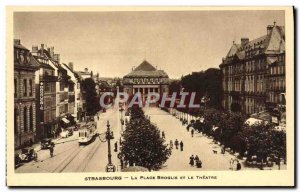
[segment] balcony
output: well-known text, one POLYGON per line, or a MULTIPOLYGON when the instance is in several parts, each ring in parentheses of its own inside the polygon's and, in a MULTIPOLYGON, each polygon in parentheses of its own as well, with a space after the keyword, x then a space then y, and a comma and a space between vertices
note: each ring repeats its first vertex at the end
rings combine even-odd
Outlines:
POLYGON ((49 75, 40 75, 41 82, 42 81, 51 82, 55 82, 59 79, 58 78, 57 76, 49 75))

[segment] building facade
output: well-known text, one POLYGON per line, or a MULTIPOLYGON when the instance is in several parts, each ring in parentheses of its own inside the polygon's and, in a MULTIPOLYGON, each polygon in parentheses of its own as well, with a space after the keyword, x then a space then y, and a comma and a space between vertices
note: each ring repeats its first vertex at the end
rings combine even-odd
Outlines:
POLYGON ((38 65, 33 58, 29 50, 21 44, 20 40, 16 39, 14 41, 14 134, 15 148, 18 148, 29 145, 35 142, 36 136, 36 113, 35 80, 35 71, 38 70, 38 65))
POLYGON ((39 52, 37 47, 33 47, 32 51, 34 58, 39 64, 39 69, 36 73, 35 77, 36 93, 37 102, 36 103, 37 109, 36 107, 37 117, 36 115, 37 121, 37 139, 48 138, 53 137, 55 132, 58 128, 58 124, 56 114, 56 88, 57 76, 55 76, 55 72, 54 68, 49 65, 51 58, 48 51, 44 50, 39 52))
POLYGON ((145 59, 139 66, 135 68, 128 74, 123 77, 123 86, 124 92, 125 92, 130 95, 132 95, 138 92, 141 93, 143 102, 147 101, 147 97, 148 93, 152 92, 159 93, 157 94, 161 95, 164 93, 168 93, 169 91, 169 78, 167 74, 162 70, 159 70, 154 67, 148 62, 145 59))
POLYGON ((232 111, 240 111, 249 114, 257 113, 266 110, 272 110, 280 105, 283 106, 284 104, 282 97, 285 93, 285 34, 283 26, 277 26, 274 21, 274 25, 267 26, 267 34, 251 41, 247 38, 242 38, 240 44, 234 42, 225 58, 223 58, 220 66, 222 73, 222 82, 223 96, 222 105, 224 109, 232 111))
POLYGON ((81 118, 80 117, 81 115, 79 114, 82 100, 81 99, 81 90, 82 92, 81 85, 81 80, 76 72, 74 72, 73 65, 73 63, 71 62, 67 64, 63 64, 62 67, 67 70, 68 75, 70 76, 69 91, 69 111, 76 121, 80 121, 81 118))

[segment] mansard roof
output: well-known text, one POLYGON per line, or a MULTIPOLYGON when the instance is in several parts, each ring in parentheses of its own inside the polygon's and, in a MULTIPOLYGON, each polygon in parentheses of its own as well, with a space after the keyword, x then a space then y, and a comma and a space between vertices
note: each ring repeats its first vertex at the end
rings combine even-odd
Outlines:
POLYGON ((247 50, 252 52, 252 57, 253 55, 264 54, 276 54, 285 52, 285 27, 283 26, 279 26, 273 25, 270 33, 250 41, 244 45, 240 44, 233 43, 233 44, 230 49, 225 58, 225 60, 231 57, 236 57, 240 60, 242 60, 246 58, 246 54, 247 50))

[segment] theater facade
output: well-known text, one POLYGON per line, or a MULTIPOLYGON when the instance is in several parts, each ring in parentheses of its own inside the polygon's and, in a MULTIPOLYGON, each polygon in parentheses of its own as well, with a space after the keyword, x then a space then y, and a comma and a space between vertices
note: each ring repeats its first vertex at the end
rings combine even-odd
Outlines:
POLYGON ((149 93, 158 93, 159 95, 163 95, 163 93, 168 93, 169 91, 169 78, 167 74, 162 70, 159 70, 145 60, 137 67, 132 69, 132 71, 128 74, 123 77, 123 82, 124 90, 128 95, 132 95, 139 92, 141 94, 143 102, 145 102, 149 93))

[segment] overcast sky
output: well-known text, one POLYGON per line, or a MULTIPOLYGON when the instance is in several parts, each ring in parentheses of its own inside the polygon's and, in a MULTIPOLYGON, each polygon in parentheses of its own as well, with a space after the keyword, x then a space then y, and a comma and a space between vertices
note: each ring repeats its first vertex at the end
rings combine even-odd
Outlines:
POLYGON ((194 71, 200 71, 212 67, 218 67, 222 59, 228 52, 234 39, 239 44, 241 37, 248 37, 252 39, 266 34, 266 26, 273 24, 274 19, 280 25, 284 25, 284 11, 278 11, 185 11, 176 12, 66 12, 44 13, 32 12, 14 13, 14 38, 21 38, 21 43, 29 49, 34 45, 44 44, 55 47, 55 52, 61 54, 61 59, 63 63, 73 62, 75 70, 82 70, 86 67, 103 77, 122 77, 131 71, 131 67, 139 65, 145 59, 152 64, 163 70, 172 78, 179 78, 194 71))

